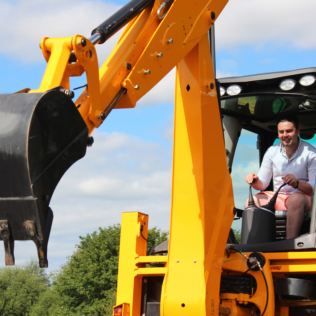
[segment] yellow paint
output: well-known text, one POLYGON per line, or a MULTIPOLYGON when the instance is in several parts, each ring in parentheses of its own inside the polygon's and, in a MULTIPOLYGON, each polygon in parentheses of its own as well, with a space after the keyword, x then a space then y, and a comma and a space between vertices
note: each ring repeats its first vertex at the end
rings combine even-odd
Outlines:
POLYGON ((158 0, 151 9, 146 9, 128 24, 108 59, 104 61, 99 71, 97 58, 93 45, 85 38, 86 46, 81 45, 83 37, 79 35, 67 38, 43 38, 41 45, 43 54, 48 63, 40 88, 32 91, 44 91, 60 86, 67 89, 71 88, 69 82, 70 77, 80 75, 86 71, 88 88, 84 91, 75 102, 87 126, 90 133, 103 122, 102 115, 107 109, 121 88, 125 87, 128 91, 117 104, 116 108, 134 107, 137 101, 162 79, 181 59, 185 57, 208 31, 228 0, 200 0, 194 1, 174 0, 165 17, 161 21, 157 16, 157 10, 161 4, 158 0), (73 50, 78 58, 75 63, 67 63, 73 50))
POLYGON ((137 268, 135 259, 140 256, 145 256, 147 249, 148 225, 148 217, 144 214, 136 212, 129 213, 123 213, 121 227, 120 248, 118 281, 117 286, 116 306, 124 303, 128 303, 130 308, 130 315, 140 315, 141 299, 141 276, 134 275, 137 268))
POLYGON ((171 218, 168 262, 162 297, 162 315, 217 315, 219 308, 219 290, 220 274, 226 241, 233 216, 233 200, 231 186, 231 179, 226 164, 221 122, 217 99, 216 90, 209 88, 214 80, 207 36, 206 34, 200 42, 177 66, 176 95, 175 115, 171 218))
MULTIPOLYGON (((64 38, 43 38, 41 42, 41 48, 44 56, 47 62, 47 66, 41 82, 40 87, 36 90, 32 90, 29 92, 43 92, 55 88, 60 87, 70 90, 70 77, 79 76, 85 72, 88 86, 87 91, 88 99, 95 107, 99 107, 100 99, 100 92, 99 71, 97 55, 94 47, 89 40, 80 35, 73 35, 75 36, 64 38), (68 62, 72 54, 76 55, 76 59, 71 63, 68 62)), ((79 110, 87 126, 89 131, 92 131, 93 126, 88 116, 90 109, 87 109, 83 104, 79 110)))

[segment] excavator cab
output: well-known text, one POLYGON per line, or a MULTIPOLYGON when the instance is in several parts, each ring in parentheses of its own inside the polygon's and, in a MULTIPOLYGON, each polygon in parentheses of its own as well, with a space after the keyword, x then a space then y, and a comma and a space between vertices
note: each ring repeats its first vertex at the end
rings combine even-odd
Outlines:
MULTIPOLYGON (((288 115, 298 117, 300 129, 300 137, 304 140, 313 143, 316 127, 316 68, 308 68, 292 71, 263 74, 252 76, 219 79, 221 98, 221 110, 222 114, 228 165, 231 169, 241 131, 257 136, 257 146, 259 162, 260 164, 267 148, 277 141, 276 123, 278 119, 288 115)), ((236 209, 236 218, 241 219, 241 242, 226 246, 241 254, 249 253, 249 257, 265 258, 274 280, 269 291, 273 288, 278 308, 283 311, 285 315, 311 315, 316 313, 315 302, 316 285, 314 270, 307 262, 314 262, 316 239, 316 214, 315 191, 314 194, 314 202, 310 212, 304 222, 301 233, 298 237, 291 239, 285 239, 286 220, 286 213, 283 209, 270 212, 263 208, 245 209, 236 209), (304 270, 300 269, 304 266, 304 270)), ((243 292, 240 286, 240 279, 238 279, 238 289, 231 285, 240 275, 223 274, 221 288, 222 297, 232 292, 243 292)), ((269 189, 273 190, 271 183, 269 189)), ((248 290, 253 287, 249 285, 248 290)))
MULTIPOLYGON (((223 120, 227 158, 229 166, 232 169, 232 163, 239 136, 242 130, 251 132, 257 136, 257 146, 260 163, 267 148, 277 141, 276 123, 278 119, 287 116, 294 116, 298 118, 301 138, 308 141, 312 140, 316 131, 315 121, 316 117, 316 67, 292 71, 263 74, 252 76, 219 79, 221 98, 221 109, 223 120)), ((257 220, 253 216, 250 223, 245 211, 242 216, 242 244, 255 244, 273 241, 281 241, 280 247, 276 242, 266 247, 275 247, 284 251, 299 248, 314 248, 315 223, 308 221, 312 224, 307 230, 305 225, 304 237, 300 236, 297 240, 286 241, 284 234, 286 214, 282 209, 275 212, 276 224, 271 232, 271 221, 267 220, 267 230, 262 227, 265 221, 260 214, 257 220), (270 230, 272 236, 261 237, 270 230)), ((314 210, 311 214, 311 218, 315 217, 314 210)), ((271 183, 270 189, 274 190, 271 183)))
POLYGON ((86 126, 70 97, 64 93, 62 89, 56 89, 43 93, 20 93, 4 95, 0 95, 0 173, 1 177, 0 186, 0 239, 4 240, 5 254, 5 264, 14 265, 14 240, 33 240, 37 248, 40 267, 47 267, 47 245, 53 218, 53 213, 49 206, 50 199, 57 184, 64 173, 75 161, 84 156, 86 149, 88 136, 86 126))

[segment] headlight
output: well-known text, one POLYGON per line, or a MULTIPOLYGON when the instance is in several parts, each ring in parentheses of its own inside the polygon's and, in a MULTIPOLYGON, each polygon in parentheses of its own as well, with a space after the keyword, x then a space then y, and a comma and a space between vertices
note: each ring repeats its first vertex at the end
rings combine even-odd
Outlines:
POLYGON ((228 95, 233 96, 240 94, 242 90, 241 87, 241 86, 235 84, 230 86, 229 86, 226 91, 228 95))
POLYGON ((226 90, 222 87, 220 87, 220 96, 224 96, 226 92, 226 90))
POLYGON ((286 79, 282 81, 279 86, 281 90, 286 91, 292 90, 295 86, 296 82, 292 79, 286 79))
POLYGON ((314 84, 316 79, 314 75, 306 75, 302 77, 301 77, 299 81, 299 83, 303 86, 309 86, 313 84, 314 84))

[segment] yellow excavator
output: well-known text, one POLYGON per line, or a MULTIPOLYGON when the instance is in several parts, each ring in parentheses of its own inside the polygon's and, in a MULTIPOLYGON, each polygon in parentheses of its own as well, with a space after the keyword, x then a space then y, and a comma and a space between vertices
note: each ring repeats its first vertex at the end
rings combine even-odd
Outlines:
POLYGON ((77 160, 85 155, 86 147, 92 144, 92 131, 101 125, 111 111, 120 108, 130 108, 172 69, 176 67, 173 163, 169 245, 147 256, 148 216, 140 212, 124 213, 122 218, 117 296, 117 303, 113 310, 114 316, 199 315, 243 316, 248 315, 315 315, 316 299, 315 208, 312 209, 308 229, 292 241, 284 239, 277 221, 286 221, 286 214, 275 214, 272 221, 271 238, 262 238, 256 217, 235 208, 230 171, 240 133, 243 129, 257 133, 260 158, 275 138, 274 120, 286 112, 296 113, 300 117, 303 135, 309 138, 315 134, 315 68, 289 72, 216 80, 214 68, 214 22, 224 8, 227 0, 132 0, 93 31, 90 38, 79 35, 63 38, 43 38, 40 45, 47 64, 39 89, 24 89, 13 94, 0 94, 0 235, 5 247, 5 264, 14 265, 14 240, 33 240, 37 247, 40 267, 48 266, 47 247, 53 216, 49 204, 56 185, 68 168, 77 160), (100 67, 94 45, 103 43, 125 26, 111 54, 100 67), (87 86, 83 93, 74 101, 69 78, 86 74, 87 86), (230 231, 234 217, 240 217, 249 224, 243 226, 242 243, 237 243, 230 231), (298 82, 289 90, 282 90, 284 79, 298 82))

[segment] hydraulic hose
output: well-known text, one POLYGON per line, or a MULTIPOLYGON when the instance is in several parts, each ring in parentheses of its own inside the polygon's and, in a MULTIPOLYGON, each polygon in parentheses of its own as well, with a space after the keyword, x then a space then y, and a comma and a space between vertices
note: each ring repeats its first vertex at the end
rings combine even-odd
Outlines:
POLYGON ((94 44, 102 44, 122 27, 125 25, 136 16, 146 8, 152 6, 155 0, 132 0, 120 9, 110 17, 92 31, 90 41, 94 44))

